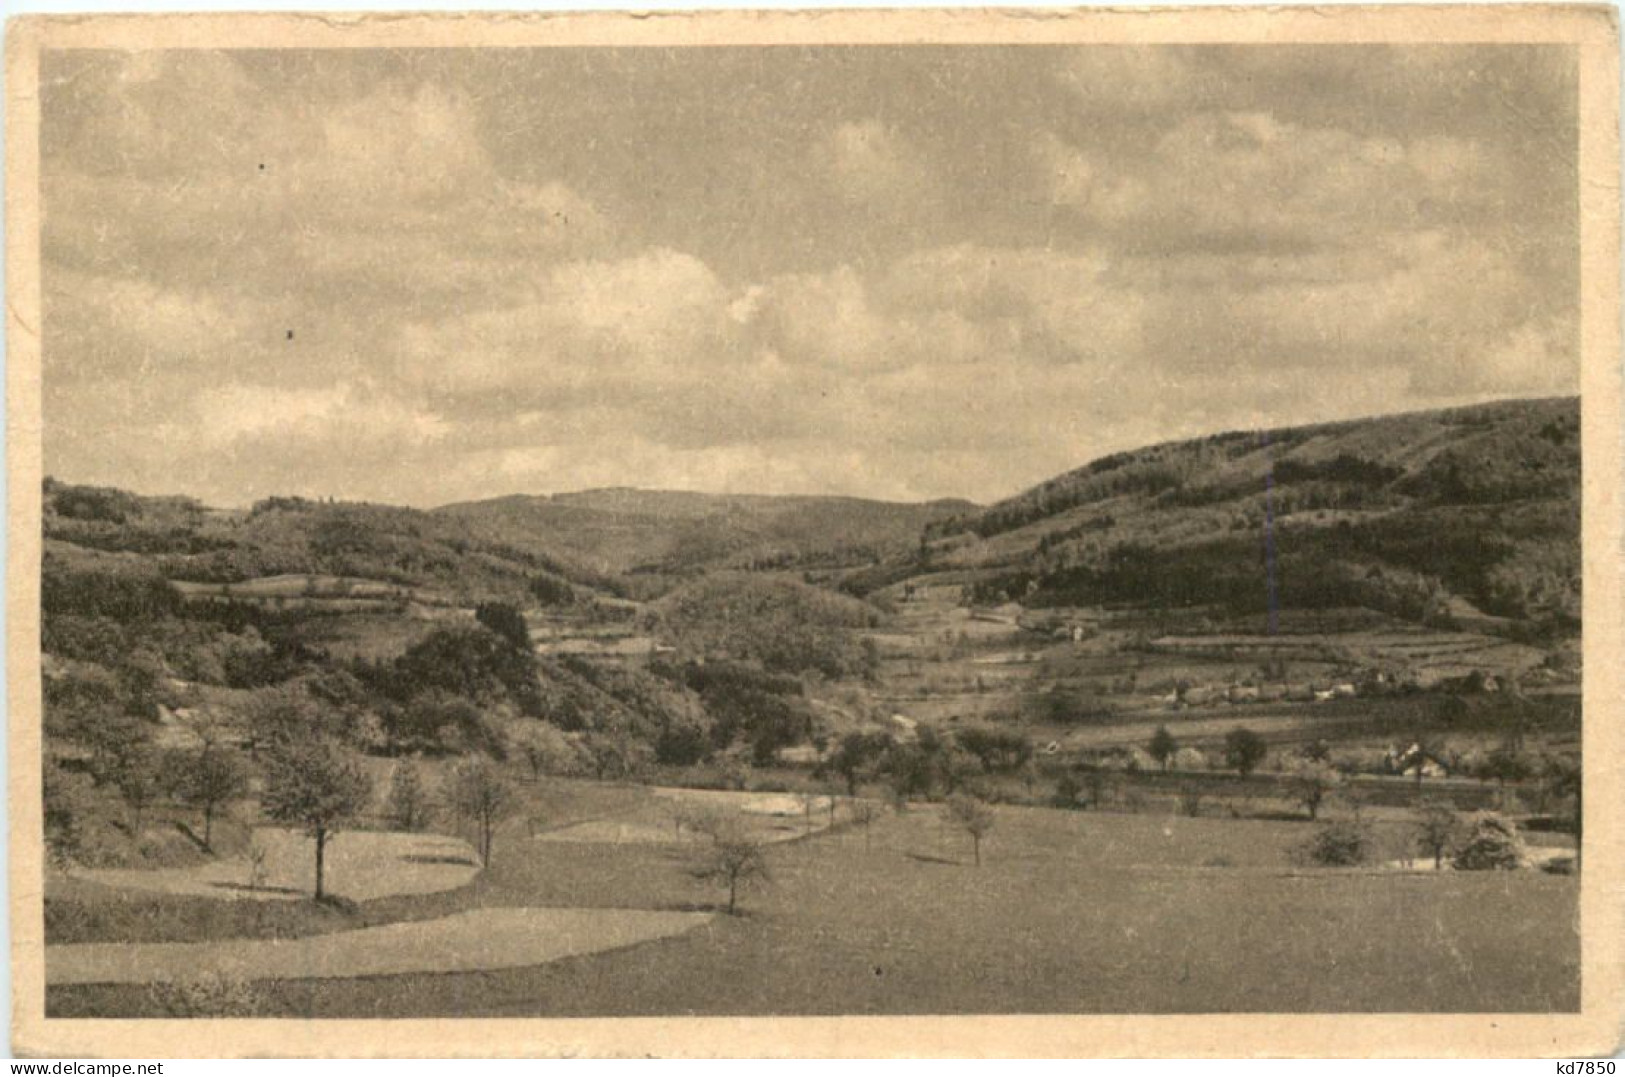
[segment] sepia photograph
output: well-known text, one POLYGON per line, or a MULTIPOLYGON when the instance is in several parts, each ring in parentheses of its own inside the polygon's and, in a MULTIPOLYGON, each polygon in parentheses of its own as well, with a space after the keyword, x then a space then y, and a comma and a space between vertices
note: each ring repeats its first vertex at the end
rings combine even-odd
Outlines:
MULTIPOLYGON (((323 1026, 373 1028, 367 1051, 546 1052, 553 1021, 492 1038, 435 1039, 442 1020, 569 1018, 576 1051, 619 1053, 621 1018, 758 1018, 755 1051, 840 1053, 819 1019, 876 1018, 869 1051, 930 1055, 988 1028, 985 1050, 1043 1054, 1094 1027, 1104 1053, 1183 1052, 1161 1015, 1277 1021, 1187 1040, 1182 1050, 1371 1053, 1428 1043, 1455 1052, 1617 1047, 1619 1002, 1619 777, 1617 44, 1611 11, 1558 7, 1507 12, 1362 11, 1318 29, 1263 11, 1176 14, 847 13, 328 23, 294 17, 32 20, 11 26, 8 59, 11 882, 18 1050, 334 1053, 323 1026)), ((648 1053, 733 1053, 721 1032, 705 1048, 658 1040, 648 1053)))

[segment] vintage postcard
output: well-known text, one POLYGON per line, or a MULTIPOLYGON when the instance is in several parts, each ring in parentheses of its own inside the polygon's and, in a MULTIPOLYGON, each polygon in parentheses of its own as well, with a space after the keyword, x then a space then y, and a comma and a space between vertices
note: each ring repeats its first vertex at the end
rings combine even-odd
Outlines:
POLYGON ((11 924, 16 1051, 36 1055, 1598 1055, 1622 1041, 1618 62, 1611 9, 1527 7, 30 18, 8 26, 6 84, 11 924))

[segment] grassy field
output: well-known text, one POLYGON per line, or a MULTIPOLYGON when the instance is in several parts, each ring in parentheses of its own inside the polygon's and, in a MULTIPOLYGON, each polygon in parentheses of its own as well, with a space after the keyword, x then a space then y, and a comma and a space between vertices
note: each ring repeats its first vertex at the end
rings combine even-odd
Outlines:
MULTIPOLYGON (((684 936, 523 969, 264 984, 267 1009, 276 1014, 347 1017, 834 1013, 1356 1011, 1544 1011, 1573 1009, 1578 1003, 1577 880, 1532 872, 1434 875, 1296 868, 1291 852, 1310 832, 1303 823, 1000 808, 979 868, 972 866, 969 839, 945 825, 936 809, 919 805, 903 816, 887 814, 869 832, 847 827, 769 849, 772 884, 746 893, 739 917, 719 916, 684 936)), ((665 911, 714 911, 724 896, 690 874, 694 846, 531 841, 519 820, 501 835, 495 864, 460 896, 468 907, 626 908, 665 911)), ((140 1014, 155 1005, 140 986, 52 987, 48 1001, 52 1016, 140 1014)), ((570 785, 548 791, 556 817, 566 813, 570 785)), ((583 819, 611 807, 599 791, 583 819)))

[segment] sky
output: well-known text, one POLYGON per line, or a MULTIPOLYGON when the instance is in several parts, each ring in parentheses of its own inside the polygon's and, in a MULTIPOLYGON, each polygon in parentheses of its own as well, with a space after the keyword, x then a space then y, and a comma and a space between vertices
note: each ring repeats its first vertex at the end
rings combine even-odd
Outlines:
POLYGON ((54 51, 41 67, 45 468, 56 477, 240 506, 275 493, 419 505, 616 485, 717 491, 996 500, 1105 453, 1177 437, 1578 390, 1578 243, 1575 57, 1564 46, 1204 46, 54 51))

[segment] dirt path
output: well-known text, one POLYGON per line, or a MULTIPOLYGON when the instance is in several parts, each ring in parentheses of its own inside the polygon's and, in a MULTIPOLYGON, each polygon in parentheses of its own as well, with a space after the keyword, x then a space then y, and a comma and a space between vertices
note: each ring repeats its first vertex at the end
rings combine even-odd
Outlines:
POLYGON ((346 978, 414 973, 450 973, 526 967, 680 934, 708 921, 712 914, 609 909, 482 908, 430 921, 399 923, 307 938, 147 944, 103 943, 47 946, 45 965, 47 984, 138 983, 187 980, 211 972, 250 980, 346 978))

